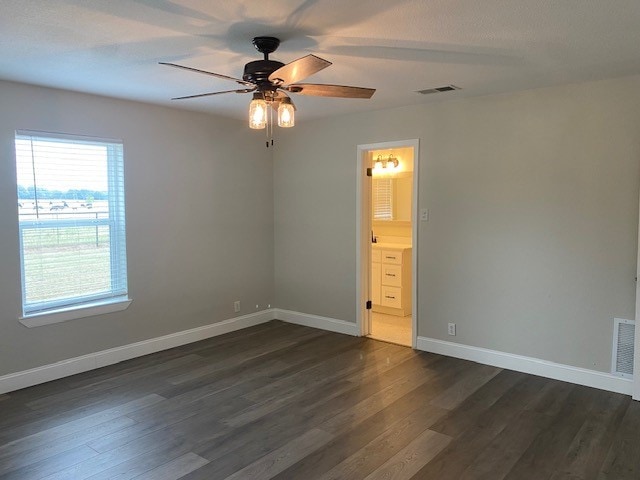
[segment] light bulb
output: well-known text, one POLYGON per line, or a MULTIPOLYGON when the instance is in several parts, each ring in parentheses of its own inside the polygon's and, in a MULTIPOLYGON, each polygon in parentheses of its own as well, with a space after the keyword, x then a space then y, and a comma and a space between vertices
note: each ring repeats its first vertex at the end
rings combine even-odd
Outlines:
POLYGON ((285 128, 293 127, 295 124, 295 119, 294 106, 291 104, 289 98, 283 100, 279 103, 278 110, 278 126, 285 128))
POLYGON ((267 117, 266 113, 267 107, 265 100, 255 95, 250 104, 249 113, 249 124, 250 128, 255 129, 264 129, 266 126, 267 117))

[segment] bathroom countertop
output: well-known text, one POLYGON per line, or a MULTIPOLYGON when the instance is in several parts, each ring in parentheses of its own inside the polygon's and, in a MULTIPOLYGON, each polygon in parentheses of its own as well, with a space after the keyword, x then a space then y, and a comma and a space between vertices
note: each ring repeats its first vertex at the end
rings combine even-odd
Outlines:
POLYGON ((377 249, 411 249, 411 245, 409 244, 393 243, 386 243, 378 242, 376 243, 372 243, 372 248, 377 249))

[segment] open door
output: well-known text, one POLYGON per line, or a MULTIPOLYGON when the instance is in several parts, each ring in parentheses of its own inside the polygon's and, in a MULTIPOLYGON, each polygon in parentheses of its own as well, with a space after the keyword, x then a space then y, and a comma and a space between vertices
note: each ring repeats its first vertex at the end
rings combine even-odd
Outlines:
POLYGON ((357 167, 357 268, 356 288, 358 303, 356 310, 359 331, 362 336, 371 335, 375 338, 415 348, 417 343, 417 327, 418 307, 417 290, 418 156, 418 139, 362 145, 358 146, 357 167), (374 237, 379 240, 375 243, 371 243, 374 237))

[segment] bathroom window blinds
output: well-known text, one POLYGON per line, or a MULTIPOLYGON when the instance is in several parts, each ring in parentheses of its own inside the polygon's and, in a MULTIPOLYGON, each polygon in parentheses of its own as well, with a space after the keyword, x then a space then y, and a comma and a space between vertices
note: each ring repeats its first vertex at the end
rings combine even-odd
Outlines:
POLYGON ((372 184, 373 210, 373 220, 393 220, 393 184, 391 178, 379 178, 373 180, 372 184))
POLYGON ((64 135, 18 131, 15 137, 23 315, 27 316, 78 307, 127 296, 123 147, 122 142, 64 135))

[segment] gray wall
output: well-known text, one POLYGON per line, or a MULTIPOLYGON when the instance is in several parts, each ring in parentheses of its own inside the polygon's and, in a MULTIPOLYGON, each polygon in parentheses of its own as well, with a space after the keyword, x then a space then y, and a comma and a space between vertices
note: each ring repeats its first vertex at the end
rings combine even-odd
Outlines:
POLYGON ((0 82, 0 274, 0 375, 18 371, 97 351, 212 323, 233 317, 233 300, 241 300, 243 308, 241 314, 255 312, 256 303, 263 309, 273 301, 273 194, 271 153, 265 149, 261 137, 249 142, 244 123, 191 112, 4 82, 0 82), (129 287, 133 303, 126 311, 29 329, 17 322, 21 307, 13 136, 16 128, 124 139, 129 287))
POLYGON ((356 299, 356 148, 358 144, 420 138, 419 208, 430 208, 430 222, 419 224, 418 309, 418 335, 452 341, 446 334, 447 322, 458 323, 456 342, 603 371, 609 371, 613 317, 634 318, 640 154, 640 76, 390 110, 310 122, 301 120, 292 132, 285 132, 274 154, 275 236, 275 278, 277 307, 355 322, 356 299))
POLYGON ((276 148, 270 151, 243 123, 185 111, 28 86, 0 81, 0 375, 231 318, 233 300, 242 300, 244 314, 270 303, 282 308, 355 322, 356 145, 414 138, 420 138, 419 206, 430 208, 430 222, 419 224, 419 335, 447 340, 446 323, 458 323, 457 342, 605 371, 609 370, 612 317, 634 317, 640 149, 640 76, 613 80, 368 113, 317 121, 304 121, 303 111, 294 130, 279 130, 276 148), (133 304, 127 311, 30 329, 19 324, 20 290, 13 136, 16 128, 122 138, 125 144, 129 281, 133 304))

